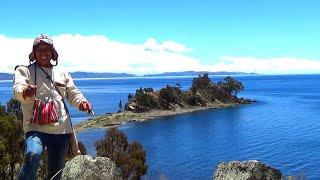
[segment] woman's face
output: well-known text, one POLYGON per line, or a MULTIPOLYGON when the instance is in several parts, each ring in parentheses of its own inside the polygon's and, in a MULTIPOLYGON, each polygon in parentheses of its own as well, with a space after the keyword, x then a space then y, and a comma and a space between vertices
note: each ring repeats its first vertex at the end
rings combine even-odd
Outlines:
POLYGON ((47 44, 40 44, 36 46, 35 51, 34 51, 37 64, 41 67, 52 67, 52 63, 51 65, 50 61, 53 57, 52 50, 52 46, 51 46, 47 44))

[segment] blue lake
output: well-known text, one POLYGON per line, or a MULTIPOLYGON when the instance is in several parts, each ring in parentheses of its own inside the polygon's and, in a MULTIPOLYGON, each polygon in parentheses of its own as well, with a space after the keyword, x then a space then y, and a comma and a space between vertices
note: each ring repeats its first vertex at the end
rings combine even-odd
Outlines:
MULTIPOLYGON (((320 165, 320 82, 320 75, 280 75, 278 76, 234 76, 245 85, 245 89, 239 96, 255 99, 260 102, 249 105, 243 105, 233 108, 211 110, 191 113, 164 118, 160 118, 150 121, 125 125, 120 128, 127 134, 129 141, 139 140, 147 152, 148 176, 163 174, 171 179, 210 179, 219 161, 258 159, 279 169, 286 175, 302 173, 309 179, 318 179, 320 175, 319 169, 320 165)), ((113 112, 117 110, 119 101, 126 102, 128 93, 134 93, 138 87, 151 87, 158 89, 168 84, 173 85, 180 83, 185 90, 191 85, 192 77, 169 77, 165 78, 140 78, 85 80, 75 80, 79 88, 93 104, 97 115, 101 115, 107 112, 113 112)), ((105 130, 97 129, 79 133, 78 137, 87 147, 89 154, 96 155, 94 142, 103 138, 105 130)), ((0 82, 0 102, 4 105, 12 95, 11 82, 0 82)), ((87 119, 86 114, 72 109, 72 113, 74 124, 87 119)), ((224 78, 224 76, 212 76, 211 79, 216 82, 224 78)))

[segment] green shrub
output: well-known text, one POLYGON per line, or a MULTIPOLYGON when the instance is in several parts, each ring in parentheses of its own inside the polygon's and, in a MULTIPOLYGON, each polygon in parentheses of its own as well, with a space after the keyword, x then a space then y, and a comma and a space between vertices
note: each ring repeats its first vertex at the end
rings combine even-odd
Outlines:
POLYGON ((105 138, 101 140, 96 142, 97 155, 103 157, 107 157, 114 161, 119 168, 121 172, 122 177, 125 179, 139 179, 142 175, 146 174, 147 169, 147 165, 145 164, 146 158, 146 153, 143 149, 142 145, 136 141, 130 144, 128 142, 126 135, 122 132, 115 128, 110 128, 106 133, 105 138))
POLYGON ((196 78, 195 77, 192 81, 192 84, 190 89, 193 94, 196 94, 197 91, 201 89, 207 89, 211 87, 213 85, 214 85, 211 81, 208 75, 208 73, 204 73, 206 74, 200 75, 196 78))
POLYGON ((185 103, 186 103, 188 98, 187 99, 187 94, 183 92, 180 88, 181 87, 171 87, 168 85, 164 88, 160 89, 159 93, 159 97, 161 106, 165 109, 169 109, 170 103, 177 104, 181 106, 179 107, 183 107, 185 103))
MULTIPOLYGON (((136 90, 136 95, 135 93, 134 97, 130 100, 136 102, 137 105, 136 110, 139 111, 147 111, 151 109, 159 108, 159 104, 156 99, 155 100, 153 96, 151 96, 152 92, 147 92, 144 90, 141 88, 136 90)), ((152 90, 148 90, 146 91, 151 91, 152 90)))
POLYGON ((7 115, 6 108, 6 107, 0 104, 0 116, 4 116, 7 115))
POLYGON ((79 150, 80 150, 82 155, 87 155, 87 150, 85 146, 82 142, 79 141, 78 144, 79 150))
POLYGON ((229 76, 225 78, 224 79, 222 82, 218 82, 218 84, 217 85, 225 92, 230 95, 236 95, 244 89, 244 87, 242 83, 229 76))
POLYGON ((21 104, 18 100, 11 98, 7 104, 7 113, 11 115, 16 117, 18 119, 22 121, 23 117, 22 109, 21 108, 21 104))
POLYGON ((8 177, 4 179, 13 179, 16 165, 21 163, 23 159, 24 139, 22 127, 22 122, 14 117, 12 116, 0 116, 0 160, 1 158, 0 165, 0 176, 3 177, 8 177))

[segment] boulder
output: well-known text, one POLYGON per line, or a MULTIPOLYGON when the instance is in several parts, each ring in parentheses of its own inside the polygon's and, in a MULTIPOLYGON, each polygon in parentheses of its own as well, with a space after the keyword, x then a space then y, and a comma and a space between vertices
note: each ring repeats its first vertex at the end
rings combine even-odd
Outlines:
POLYGON ((222 162, 219 163, 213 177, 214 180, 277 180, 282 178, 282 173, 278 170, 264 163, 260 162, 256 160, 251 160, 247 161, 232 161, 228 163, 222 162))
POLYGON ((62 176, 61 180, 109 180, 107 179, 113 180, 122 179, 118 170, 117 169, 116 164, 108 158, 104 157, 98 157, 95 159, 88 155, 79 155, 67 162, 64 169, 63 168, 62 176))

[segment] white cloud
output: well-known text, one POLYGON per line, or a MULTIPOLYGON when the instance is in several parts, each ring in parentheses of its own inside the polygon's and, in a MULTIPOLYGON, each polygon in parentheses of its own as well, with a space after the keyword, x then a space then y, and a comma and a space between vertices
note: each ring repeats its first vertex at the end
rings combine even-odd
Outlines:
POLYGON ((143 46, 144 46, 145 50, 150 51, 160 52, 161 51, 165 51, 178 53, 182 53, 186 52, 191 51, 191 49, 186 47, 183 45, 173 41, 166 41, 161 44, 158 44, 156 40, 154 38, 150 38, 145 42, 143 46))
MULTIPOLYGON (((76 71, 101 72, 120 72, 138 74, 156 73, 178 71, 185 71, 189 70, 200 71, 231 71, 252 72, 272 74, 277 73, 320 73, 320 61, 313 60, 284 57, 264 59, 264 58, 225 56, 216 60, 214 64, 204 64, 199 59, 186 55, 191 49, 182 44, 172 41, 165 41, 161 43, 157 42, 153 37, 140 44, 132 44, 113 41, 104 36, 88 36, 63 34, 53 37, 55 46, 59 54, 59 66, 64 68, 71 72, 76 71)), ((0 59, 1 61, 0 72, 12 72, 14 67, 18 64, 28 64, 28 56, 32 48, 33 38, 12 38, 0 35, 0 59)))
POLYGON ((303 58, 285 57, 265 58, 245 57, 241 57, 225 56, 220 58, 220 60, 214 65, 216 69, 230 71, 251 72, 267 74, 301 74, 320 73, 320 60, 301 59, 303 58))
MULTIPOLYGON (((88 36, 63 34, 58 36, 53 37, 55 47, 59 54, 59 65, 71 72, 76 71, 103 72, 121 72, 138 74, 153 73, 157 73, 171 71, 200 70, 206 67, 200 64, 199 60, 195 58, 187 56, 184 53, 191 50, 178 42, 166 41, 162 43, 158 43, 155 39, 150 39, 142 44, 131 44, 113 41, 103 36, 88 36)), ((32 38, 28 39, 17 39, 5 37, 0 35, 0 58, 3 62, 0 69, 0 72, 12 72, 12 69, 18 64, 28 64, 28 56, 32 48, 32 38)))
POLYGON ((0 62, 1 60, 0 72, 7 72, 12 73, 14 67, 19 64, 28 64, 28 56, 32 48, 30 45, 32 46, 32 42, 34 42, 30 39, 19 39, 9 38, 2 35, 0 35, 0 62))

